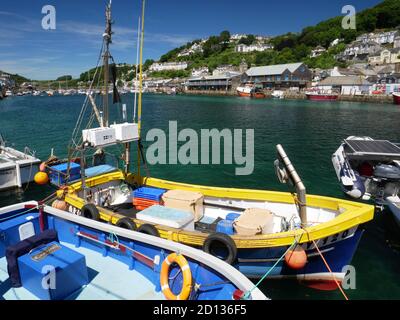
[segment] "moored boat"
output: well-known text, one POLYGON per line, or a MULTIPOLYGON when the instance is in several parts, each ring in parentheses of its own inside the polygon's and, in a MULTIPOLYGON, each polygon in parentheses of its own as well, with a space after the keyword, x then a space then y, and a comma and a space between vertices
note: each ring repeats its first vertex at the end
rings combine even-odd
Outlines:
POLYGON ((315 101, 335 101, 338 99, 339 95, 335 93, 326 93, 318 91, 309 91, 305 93, 308 100, 315 101))
POLYGON ((33 181, 35 175, 39 169, 40 160, 35 157, 35 154, 26 147, 24 152, 19 151, 10 147, 7 147, 5 141, 0 134, 0 191, 3 190, 13 188, 21 188, 25 184, 33 181))
POLYGON ((392 96, 393 94, 393 98, 394 104, 399 105, 400 105, 400 93, 393 93, 392 96))
POLYGON ((2 281, 1 299, 7 300, 155 300, 231 300, 235 299, 266 300, 266 296, 238 271, 214 257, 192 248, 169 241, 75 216, 60 210, 32 201, 0 208, 0 226, 3 236, 0 242, 0 274, 2 281))
MULTIPOLYGON (((68 212, 94 220, 103 221, 120 227, 139 231, 201 249, 232 265, 249 277, 260 278, 268 271, 271 277, 331 282, 334 276, 340 282, 345 276, 345 266, 349 265, 356 250, 363 231, 363 224, 373 219, 374 208, 368 205, 320 196, 306 196, 305 187, 281 146, 277 145, 278 157, 275 168, 279 181, 296 187, 292 192, 282 193, 271 191, 211 187, 163 180, 141 175, 139 163, 144 163, 143 149, 140 143, 140 122, 109 125, 108 73, 104 73, 104 86, 105 98, 100 110, 94 102, 86 101, 83 108, 92 102, 94 119, 98 120, 100 127, 90 129, 78 122, 76 128, 85 128, 81 135, 78 129, 74 130, 70 151, 71 156, 77 154, 81 156, 81 164, 90 163, 85 159, 93 150, 97 160, 94 166, 67 163, 60 167, 46 166, 51 182, 60 187, 55 201, 63 201, 63 206, 68 212), (125 146, 124 170, 104 164, 104 149, 116 145, 125 146), (135 173, 130 172, 130 145, 133 141, 138 143, 139 164, 135 173), (296 261, 292 261, 293 251, 301 257, 296 261), (333 276, 328 270, 324 261, 329 261, 333 276)), ((111 41, 111 17, 106 14, 107 20, 102 53, 104 70, 108 70, 110 60, 109 45, 111 41)), ((138 119, 141 112, 141 90, 139 90, 138 119)))

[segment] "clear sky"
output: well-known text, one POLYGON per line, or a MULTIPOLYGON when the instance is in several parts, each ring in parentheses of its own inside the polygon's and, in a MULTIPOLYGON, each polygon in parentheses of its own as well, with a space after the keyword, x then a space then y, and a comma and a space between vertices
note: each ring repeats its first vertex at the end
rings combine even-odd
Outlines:
MULTIPOLYGON (((96 63, 101 44, 104 27, 104 11, 106 0, 2 0, 0 8, 0 70, 12 73, 18 73, 30 78, 39 79, 53 79, 59 76, 69 74, 76 77, 83 71, 93 67, 96 63), (41 12, 44 5, 53 5, 56 9, 56 30, 43 30, 40 24, 44 16, 41 12)), ((279 35, 290 31, 299 33, 305 26, 313 25, 328 18, 340 15, 343 5, 351 4, 359 11, 377 4, 381 0, 288 0, 282 1, 266 0, 147 0, 146 12, 145 41, 144 57, 156 59, 169 50, 195 39, 202 38, 228 30, 232 33, 249 33, 263 35, 279 35)), ((136 35, 138 19, 140 12, 141 0, 113 0, 114 38, 112 53, 116 62, 134 63, 136 55, 136 35)))

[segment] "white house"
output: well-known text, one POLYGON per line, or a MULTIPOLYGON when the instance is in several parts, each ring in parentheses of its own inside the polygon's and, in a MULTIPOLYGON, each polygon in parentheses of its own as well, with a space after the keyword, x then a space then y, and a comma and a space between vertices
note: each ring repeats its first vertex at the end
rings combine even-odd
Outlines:
POLYGON ((235 67, 231 65, 221 65, 214 69, 213 72, 213 76, 216 76, 228 73, 233 73, 238 72, 238 68, 235 67))
POLYGON ((176 70, 183 70, 187 69, 188 65, 188 63, 186 62, 172 62, 160 63, 156 62, 152 64, 149 69, 151 71, 157 71, 176 70))
POLYGON ((324 47, 320 46, 317 46, 316 48, 311 51, 310 57, 312 58, 317 57, 321 55, 327 51, 324 47))
POLYGON ((387 49, 382 50, 379 54, 373 55, 372 55, 368 58, 368 62, 372 65, 375 65, 400 63, 400 46, 399 48, 387 49))
POLYGON ((395 38, 398 34, 398 30, 391 30, 393 31, 375 33, 371 33, 363 34, 356 38, 356 41, 364 42, 368 42, 371 41, 376 42, 380 44, 391 44, 393 43, 395 38))
POLYGON ((247 53, 256 51, 260 52, 272 49, 275 47, 271 44, 266 44, 256 43, 258 44, 253 44, 248 46, 244 44, 240 44, 235 47, 235 52, 242 53, 247 53))
POLYGON ((353 95, 370 94, 373 84, 366 80, 362 77, 358 76, 332 76, 334 77, 329 77, 323 80, 319 83, 317 87, 322 90, 328 92, 336 91, 341 93, 343 95, 353 95))
POLYGON ((346 47, 345 51, 337 56, 338 59, 350 60, 354 59, 358 59, 363 60, 367 58, 371 55, 375 55, 383 49, 383 47, 378 43, 374 41, 354 41, 346 47))
POLYGON ((207 75, 209 72, 209 68, 205 66, 206 67, 200 67, 196 69, 196 68, 192 70, 191 75, 193 77, 199 77, 205 75, 207 75))

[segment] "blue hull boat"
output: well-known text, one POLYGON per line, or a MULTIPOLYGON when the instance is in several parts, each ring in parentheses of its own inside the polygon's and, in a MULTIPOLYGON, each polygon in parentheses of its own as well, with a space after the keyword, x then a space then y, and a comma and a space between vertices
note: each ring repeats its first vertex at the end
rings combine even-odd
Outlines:
POLYGON ((2 299, 11 300, 112 300, 116 299, 139 300, 222 300, 243 299, 260 300, 267 299, 259 289, 236 269, 216 258, 199 250, 177 243, 80 217, 48 206, 39 206, 37 202, 27 202, 6 207, 0 209, 0 290, 2 299))

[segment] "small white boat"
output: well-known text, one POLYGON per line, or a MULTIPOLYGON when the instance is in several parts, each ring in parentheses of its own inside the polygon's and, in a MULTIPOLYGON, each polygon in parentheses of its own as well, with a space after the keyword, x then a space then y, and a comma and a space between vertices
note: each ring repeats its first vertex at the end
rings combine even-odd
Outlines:
POLYGON ((283 99, 284 97, 284 92, 280 90, 274 90, 272 94, 270 95, 274 98, 279 99, 283 99))
POLYGON ((6 147, 5 142, 0 134, 0 191, 3 190, 17 187, 21 188, 23 184, 33 181, 35 174, 38 172, 41 161, 35 157, 34 153, 30 152, 29 148, 25 148, 24 153, 9 147, 6 147))
POLYGON ((13 94, 11 90, 7 90, 5 94, 6 97, 10 97, 14 95, 13 94))

